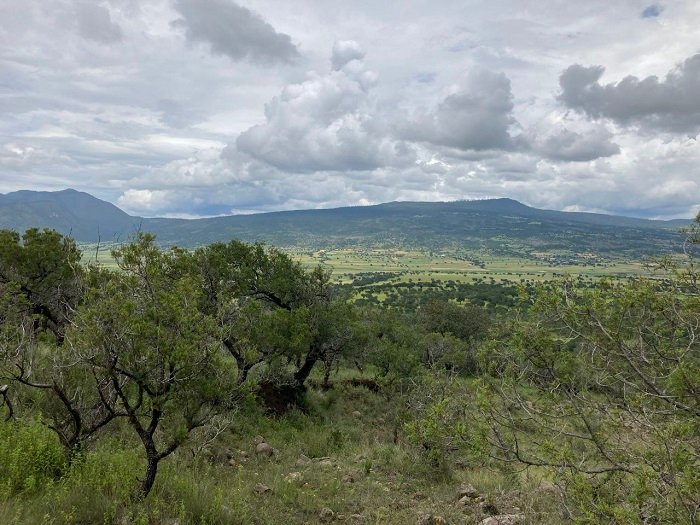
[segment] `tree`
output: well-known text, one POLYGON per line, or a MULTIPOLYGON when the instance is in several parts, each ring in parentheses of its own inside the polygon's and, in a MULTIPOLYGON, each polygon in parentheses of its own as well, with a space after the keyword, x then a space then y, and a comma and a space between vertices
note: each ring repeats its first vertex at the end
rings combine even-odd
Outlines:
POLYGON ((332 295, 329 273, 320 268, 308 271, 281 251, 258 244, 250 245, 233 240, 227 244, 217 243, 197 250, 194 256, 204 284, 204 311, 216 317, 221 330, 223 345, 237 363, 237 383, 245 382, 251 369, 260 364, 274 367, 280 364, 295 366, 284 388, 291 398, 298 398, 310 373, 317 362, 322 359, 329 347, 325 339, 327 331, 322 326, 322 321, 328 317, 322 312, 331 305, 332 295))
POLYGON ((11 394, 40 412, 48 426, 57 434, 67 453, 69 459, 114 418, 106 409, 92 387, 95 379, 80 368, 70 348, 63 344, 66 330, 82 297, 84 285, 84 272, 80 264, 81 254, 72 239, 66 238, 54 231, 30 229, 20 238, 19 234, 9 231, 0 231, 0 379, 8 381, 3 391, 3 397, 12 414, 11 394))
POLYGON ((124 417, 141 441, 146 459, 145 474, 138 493, 144 497, 148 495, 156 478, 159 464, 183 443, 191 431, 208 423, 219 414, 233 407, 242 394, 231 381, 232 371, 221 349, 216 317, 204 313, 205 292, 200 273, 194 270, 195 258, 182 250, 160 251, 151 235, 140 235, 135 242, 112 252, 119 266, 119 272, 93 268, 89 277, 90 286, 85 303, 79 310, 67 338, 78 359, 96 377, 97 392, 108 411, 116 417, 124 417))
POLYGON ((82 254, 72 239, 52 230, 28 229, 21 238, 18 233, 8 230, 0 230, 0 289, 5 293, 19 293, 26 298, 26 307, 33 316, 37 329, 45 330, 52 334, 60 345, 62 341, 72 313, 80 300, 82 267, 80 263, 82 254))

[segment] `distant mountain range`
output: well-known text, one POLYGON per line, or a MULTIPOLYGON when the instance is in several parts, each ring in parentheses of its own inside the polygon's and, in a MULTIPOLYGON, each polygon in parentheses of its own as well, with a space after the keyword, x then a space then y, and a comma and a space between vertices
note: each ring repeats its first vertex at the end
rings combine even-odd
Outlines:
POLYGON ((443 250, 484 250, 503 255, 535 251, 587 252, 637 257, 678 251, 681 241, 677 229, 691 221, 657 221, 609 215, 536 209, 510 199, 499 199, 447 202, 395 202, 376 205, 315 210, 290 211, 196 219, 143 218, 130 216, 114 205, 85 193, 70 189, 56 192, 21 191, 0 195, 0 228, 24 231, 30 227, 53 228, 82 242, 125 240, 137 231, 154 232, 161 244, 191 247, 235 238, 250 242, 261 241, 278 246, 314 249, 346 247, 385 247, 443 250))

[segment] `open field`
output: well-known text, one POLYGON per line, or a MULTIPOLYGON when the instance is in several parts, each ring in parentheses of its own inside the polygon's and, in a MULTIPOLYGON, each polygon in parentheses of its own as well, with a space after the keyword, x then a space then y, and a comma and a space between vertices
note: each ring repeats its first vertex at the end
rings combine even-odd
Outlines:
MULTIPOLYGON (((284 250, 306 267, 313 267, 319 264, 331 270, 335 281, 342 284, 351 284, 359 274, 387 274, 385 279, 375 279, 374 283, 391 283, 449 281, 466 284, 485 281, 506 284, 526 281, 537 282, 549 280, 564 276, 589 279, 607 278, 619 278, 654 274, 642 261, 598 257, 592 254, 572 254, 549 252, 525 253, 521 257, 496 255, 485 253, 465 253, 414 251, 391 249, 346 248, 342 249, 312 251, 297 249, 284 250)), ((115 262, 110 252, 117 244, 80 244, 84 262, 97 262, 108 267, 115 267, 115 262)))
POLYGON ((580 277, 596 279, 606 277, 616 278, 637 275, 651 275, 651 271, 640 261, 601 259, 589 254, 567 255, 552 253, 541 253, 519 257, 496 256, 487 254, 472 254, 436 253, 413 251, 354 249, 306 251, 290 251, 291 255, 306 266, 322 265, 332 270, 335 279, 342 283, 350 283, 357 274, 386 272, 389 282, 409 282, 452 281, 460 283, 469 283, 487 280, 496 282, 543 281, 567 275, 575 278, 580 277))

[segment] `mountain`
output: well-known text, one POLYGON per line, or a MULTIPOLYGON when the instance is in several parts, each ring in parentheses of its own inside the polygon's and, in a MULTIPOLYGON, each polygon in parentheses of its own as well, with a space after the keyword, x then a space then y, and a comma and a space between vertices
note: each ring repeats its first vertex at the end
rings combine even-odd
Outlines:
POLYGON ((71 235, 78 241, 114 240, 133 230, 141 220, 130 216, 114 205, 96 198, 89 194, 71 189, 54 192, 41 192, 24 190, 6 194, 0 194, 0 228, 7 228, 22 232, 31 227, 49 227, 71 235))
POLYGON ((511 199, 444 202, 394 202, 376 205, 314 210, 289 211, 198 219, 139 218, 130 216, 115 206, 83 192, 65 190, 58 192, 39 192, 23 191, 0 196, 0 228, 10 228, 22 231, 31 226, 54 228, 83 242, 95 242, 100 237, 103 241, 126 238, 138 229, 155 233, 162 244, 190 247, 236 238, 246 241, 261 241, 281 247, 298 247, 312 249, 347 247, 385 247, 442 250, 448 249, 483 250, 502 255, 520 255, 531 251, 593 252, 635 257, 673 252, 680 248, 679 226, 690 221, 659 221, 591 213, 565 212, 533 208, 511 199))

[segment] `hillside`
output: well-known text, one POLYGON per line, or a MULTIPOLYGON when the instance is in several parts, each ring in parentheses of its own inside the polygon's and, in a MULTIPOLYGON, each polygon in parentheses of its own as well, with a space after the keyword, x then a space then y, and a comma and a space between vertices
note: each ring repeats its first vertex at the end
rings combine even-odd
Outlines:
POLYGON ((445 202, 394 202, 370 206, 291 211, 199 219, 133 218, 115 206, 83 192, 65 190, 58 192, 39 192, 23 191, 0 196, 0 227, 22 231, 30 227, 50 227, 72 235, 82 243, 126 238, 138 229, 155 233, 162 244, 190 247, 236 238, 248 241, 261 241, 282 247, 299 247, 311 249, 350 247, 394 247, 436 250, 450 249, 483 250, 502 255, 541 251, 612 253, 632 257, 664 253, 678 248, 677 229, 684 221, 658 221, 590 213, 563 212, 533 208, 511 199, 445 202))
POLYGON ((70 235, 80 241, 111 241, 126 236, 140 220, 130 216, 114 205, 83 192, 68 189, 55 192, 41 192, 25 190, 6 194, 0 194, 0 228, 13 229, 22 232, 31 227, 49 227, 70 235))

